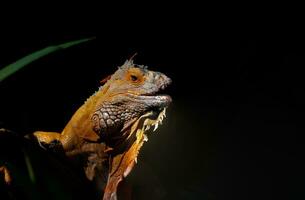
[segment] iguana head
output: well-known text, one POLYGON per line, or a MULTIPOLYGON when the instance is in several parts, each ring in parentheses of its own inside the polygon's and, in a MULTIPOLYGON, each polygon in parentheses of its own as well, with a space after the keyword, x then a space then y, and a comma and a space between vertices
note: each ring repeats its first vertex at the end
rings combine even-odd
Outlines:
POLYGON ((147 131, 153 124, 157 128, 164 116, 166 107, 170 104, 171 100, 170 96, 166 95, 160 94, 171 82, 171 79, 162 73, 148 70, 147 67, 134 64, 133 62, 129 60, 114 73, 100 89, 99 92, 103 93, 103 97, 100 101, 96 103, 96 107, 91 119, 93 123, 93 130, 103 138, 114 140, 117 138, 127 137, 137 129, 142 128, 147 131))

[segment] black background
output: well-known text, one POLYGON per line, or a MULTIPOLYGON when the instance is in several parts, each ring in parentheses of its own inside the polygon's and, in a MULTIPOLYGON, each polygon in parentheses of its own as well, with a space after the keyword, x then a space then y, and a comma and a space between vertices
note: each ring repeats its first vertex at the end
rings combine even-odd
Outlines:
POLYGON ((285 199, 305 199, 305 167, 303 138, 304 102, 305 98, 304 77, 304 38, 300 32, 301 25, 290 21, 271 19, 259 21, 244 19, 244 15, 240 14, 234 19, 218 13, 201 15, 198 10, 187 14, 178 11, 173 15, 163 11, 161 18, 158 10, 148 13, 145 9, 140 13, 133 13, 131 18, 127 9, 120 19, 112 19, 118 13, 111 13, 106 19, 97 13, 90 15, 79 13, 77 18, 69 15, 55 22, 50 20, 41 22, 32 20, 18 23, 11 23, 10 27, 2 30, 0 42, 0 68, 34 51, 50 45, 87 37, 97 36, 95 40, 52 54, 33 63, 0 84, 1 97, 0 104, 0 125, 23 133, 29 133, 36 130, 60 131, 73 113, 99 86, 99 80, 112 73, 127 59, 137 52, 135 63, 147 65, 151 69, 163 72, 173 79, 173 83, 169 92, 173 99, 173 104, 168 110, 167 117, 157 133, 150 135, 149 140, 144 146, 138 159, 139 163, 129 177, 138 199, 150 198, 177 199, 269 199, 281 197, 285 199))

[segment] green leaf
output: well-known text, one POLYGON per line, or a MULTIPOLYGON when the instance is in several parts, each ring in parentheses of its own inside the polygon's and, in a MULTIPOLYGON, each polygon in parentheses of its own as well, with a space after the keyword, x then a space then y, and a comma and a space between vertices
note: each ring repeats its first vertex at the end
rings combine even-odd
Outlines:
POLYGON ((69 42, 63 44, 51 46, 45 48, 37 51, 24 57, 9 65, 0 70, 0 82, 4 80, 8 77, 13 74, 17 71, 34 61, 56 51, 68 48, 85 42, 95 39, 95 37, 91 38, 87 38, 69 42))
POLYGON ((23 148, 23 151, 26 165, 30 179, 32 182, 33 183, 37 182, 36 181, 35 175, 34 172, 31 161, 30 162, 30 158, 29 156, 23 148))

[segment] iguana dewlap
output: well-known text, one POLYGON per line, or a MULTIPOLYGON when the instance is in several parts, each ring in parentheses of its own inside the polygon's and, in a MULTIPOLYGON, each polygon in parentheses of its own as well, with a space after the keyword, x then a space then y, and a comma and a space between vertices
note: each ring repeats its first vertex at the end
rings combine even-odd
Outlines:
POLYGON ((106 183, 101 185, 104 195, 103 199, 116 199, 116 189, 120 181, 127 176, 136 161, 139 150, 147 138, 144 132, 154 125, 154 131, 162 121, 165 116, 166 107, 171 103, 171 98, 167 95, 158 94, 172 82, 168 77, 159 72, 150 71, 144 66, 135 65, 130 59, 114 73, 97 92, 90 97, 76 112, 61 133, 35 131, 34 135, 42 145, 49 144, 55 141, 60 142, 65 153, 68 157, 77 155, 86 154, 88 162, 83 163, 86 175, 89 180, 95 180, 106 183), (102 158, 103 164, 98 164, 102 158), (109 166, 104 166, 106 162, 109 166))

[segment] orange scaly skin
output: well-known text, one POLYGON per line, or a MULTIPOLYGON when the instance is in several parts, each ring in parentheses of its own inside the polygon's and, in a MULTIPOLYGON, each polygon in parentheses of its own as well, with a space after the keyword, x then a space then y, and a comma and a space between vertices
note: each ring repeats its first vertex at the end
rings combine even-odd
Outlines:
POLYGON ((65 127, 61 134, 54 132, 46 132, 38 131, 33 134, 36 136, 39 142, 43 142, 48 144, 55 140, 59 140, 63 147, 66 152, 80 147, 84 142, 84 140, 95 141, 99 140, 99 136, 93 131, 92 127, 92 123, 90 119, 92 114, 95 110, 96 104, 98 100, 102 100, 107 97, 103 96, 103 94, 105 89, 103 87, 103 90, 98 92, 87 100, 84 105, 83 105, 77 110, 68 123, 65 127))
POLYGON ((159 123, 163 118, 165 114, 165 109, 171 101, 170 97, 166 95, 156 95, 156 93, 165 88, 171 81, 164 74, 147 70, 146 67, 136 65, 130 60, 117 70, 109 79, 105 80, 106 83, 79 108, 72 117, 61 133, 36 131, 34 135, 42 146, 50 144, 54 141, 59 141, 67 157, 77 156, 82 154, 86 155, 87 162, 77 164, 83 168, 88 179, 97 181, 100 189, 104 193, 103 200, 116 199, 116 192, 118 184, 123 178, 127 176, 134 164, 140 149, 146 138, 145 131, 154 124, 156 129, 159 123))

